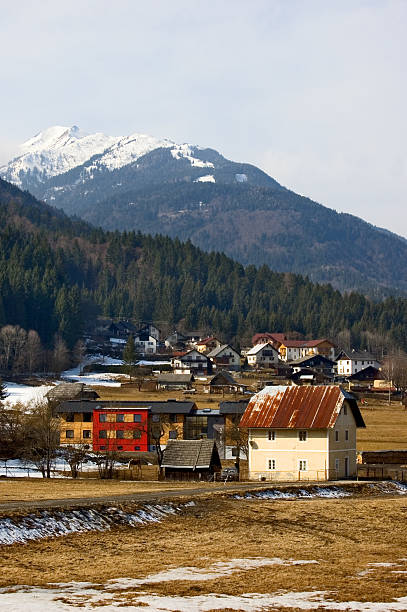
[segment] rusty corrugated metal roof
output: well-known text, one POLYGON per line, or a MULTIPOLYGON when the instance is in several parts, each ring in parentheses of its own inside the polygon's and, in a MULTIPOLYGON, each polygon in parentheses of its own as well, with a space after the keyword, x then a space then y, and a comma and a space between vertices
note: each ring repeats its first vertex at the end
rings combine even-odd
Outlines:
POLYGON ((337 386, 278 386, 274 387, 267 387, 252 397, 240 422, 240 427, 249 428, 259 428, 322 429, 334 427, 338 415, 341 409, 344 399, 348 400, 356 422, 357 426, 364 427, 364 423, 355 399, 345 393, 337 386))

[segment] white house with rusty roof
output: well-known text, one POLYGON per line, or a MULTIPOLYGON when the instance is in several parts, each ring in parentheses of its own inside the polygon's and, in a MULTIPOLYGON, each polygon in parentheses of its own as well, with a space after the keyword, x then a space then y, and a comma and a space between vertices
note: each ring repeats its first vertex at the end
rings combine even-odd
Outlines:
POLYGON ((356 433, 358 427, 366 427, 355 398, 338 386, 330 386, 298 387, 277 386, 265 388, 251 398, 240 422, 240 427, 249 430, 249 449, 248 466, 250 479, 279 481, 294 480, 315 480, 319 481, 356 476, 356 433))

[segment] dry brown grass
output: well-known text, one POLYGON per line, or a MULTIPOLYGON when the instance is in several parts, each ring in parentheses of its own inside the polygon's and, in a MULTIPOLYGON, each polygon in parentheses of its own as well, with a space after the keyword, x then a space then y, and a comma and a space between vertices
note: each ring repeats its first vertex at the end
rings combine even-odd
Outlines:
POLYGON ((368 399, 369 404, 366 408, 361 406, 362 412, 366 425, 366 429, 359 429, 357 436, 357 444, 358 450, 370 450, 399 449, 407 447, 407 410, 397 402, 393 402, 390 406, 384 401, 375 401, 368 399))
MULTIPOLYGON (((164 594, 193 595, 208 593, 240 594, 247 592, 272 593, 279 590, 300 591, 326 590, 334 592, 336 601, 388 601, 392 598, 406 595, 406 575, 393 573, 393 567, 378 567, 362 577, 357 574, 366 569, 368 563, 399 562, 402 569, 407 569, 407 563, 399 560, 405 557, 407 538, 405 527, 407 500, 400 498, 356 498, 338 500, 284 501, 241 501, 226 499, 206 500, 191 508, 186 516, 170 518, 163 523, 142 528, 119 528, 109 532, 70 536, 1 548, 3 564, 0 585, 31 584, 46 584, 50 582, 79 581, 103 582, 120 577, 142 577, 171 567, 188 566, 208 567, 212 562, 251 557, 273 557, 314 560, 319 562, 314 565, 265 567, 203 582, 179 581, 143 586, 142 590, 164 594)), ((129 604, 133 594, 129 591, 121 595, 129 604)))
MULTIPOLYGON (((9 502, 63 499, 93 497, 97 498, 107 496, 168 490, 177 490, 197 487, 201 484, 194 482, 154 482, 132 481, 124 482, 113 480, 87 479, 79 479, 75 480, 69 479, 57 479, 9 478, 0 480, 0 502, 9 502)), ((216 486, 210 483, 204 483, 209 488, 216 486)))

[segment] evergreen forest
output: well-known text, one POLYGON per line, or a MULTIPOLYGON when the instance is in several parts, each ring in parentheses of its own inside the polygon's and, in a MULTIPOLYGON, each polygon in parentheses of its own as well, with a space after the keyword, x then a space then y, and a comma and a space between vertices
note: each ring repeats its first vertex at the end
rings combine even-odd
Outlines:
POLYGON ((397 346, 407 350, 407 299, 390 297, 377 302, 357 292, 342 294, 329 285, 315 284, 305 277, 291 273, 277 273, 265 266, 243 265, 218 252, 204 252, 190 243, 158 235, 144 235, 139 232, 109 232, 89 225, 39 201, 27 193, 0 179, 0 325, 18 325, 27 330, 35 330, 45 345, 50 344, 55 334, 61 336, 70 349, 81 336, 86 326, 98 316, 151 321, 185 329, 203 329, 217 334, 224 340, 238 345, 248 343, 252 334, 259 331, 297 332, 307 337, 335 337, 349 329, 352 345, 363 347, 368 334, 386 337, 397 346))

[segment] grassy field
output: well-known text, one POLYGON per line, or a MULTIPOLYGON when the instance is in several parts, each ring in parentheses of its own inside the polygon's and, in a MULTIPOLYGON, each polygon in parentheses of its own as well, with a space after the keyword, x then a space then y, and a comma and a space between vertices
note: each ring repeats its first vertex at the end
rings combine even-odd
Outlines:
POLYGON ((367 407, 361 406, 362 414, 366 424, 366 429, 359 429, 357 436, 357 448, 362 451, 367 450, 374 450, 397 449, 407 448, 407 410, 397 402, 392 402, 391 407, 384 401, 374 403, 370 399, 367 407))
MULTIPOLYGON (((200 483, 194 482, 137 482, 133 481, 125 482, 114 480, 84 479, 61 479, 17 478, 0 479, 0 503, 5 502, 65 499, 85 497, 101 497, 105 496, 168 490, 178 490, 198 487, 200 483)), ((209 490, 214 487, 213 483, 204 483, 209 490)), ((226 483, 226 487, 233 486, 233 483, 226 483)), ((218 482, 214 486, 219 486, 218 482)))
MULTIPOLYGON (((343 602, 361 601, 382 602, 407 595, 406 560, 407 533, 405 527, 407 500, 403 498, 358 498, 334 500, 284 501, 208 499, 190 508, 185 516, 170 518, 162 523, 142 528, 122 528, 103 533, 90 533, 40 541, 24 545, 3 546, 1 552, 3 558, 0 586, 23 584, 32 585, 47 585, 51 582, 86 581, 98 584, 98 592, 112 604, 125 606, 137 603, 140 592, 162 596, 196 597, 208 594, 240 595, 244 593, 274 594, 278 591, 294 593, 326 591, 334 601, 343 602), (153 584, 129 585, 107 592, 103 586, 109 579, 140 578, 172 568, 198 567, 204 569, 218 563, 253 558, 280 559, 282 563, 271 567, 259 567, 195 581, 179 576, 170 580, 158 579, 153 584), (294 565, 288 560, 315 561, 311 564, 294 565)), ((70 602, 69 593, 64 600, 70 602)))

